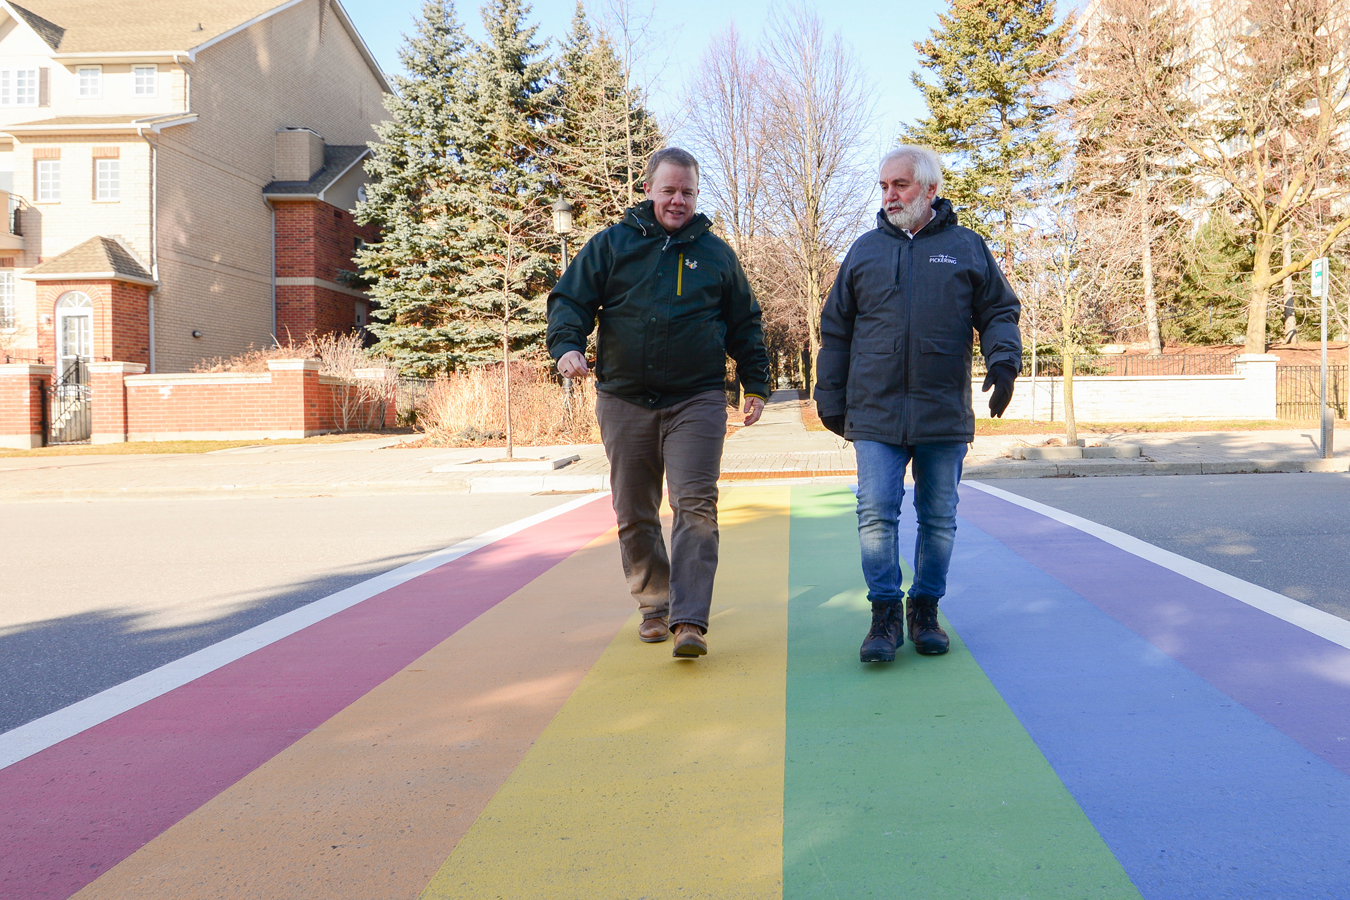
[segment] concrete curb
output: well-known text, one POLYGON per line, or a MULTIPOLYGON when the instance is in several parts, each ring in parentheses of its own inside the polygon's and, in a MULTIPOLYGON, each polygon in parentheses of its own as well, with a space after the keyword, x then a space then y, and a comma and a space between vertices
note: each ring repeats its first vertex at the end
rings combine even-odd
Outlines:
POLYGON ((1306 460, 1268 460, 1246 459, 1208 462, 1174 462, 1105 460, 1097 461, 1081 460, 1052 463, 1046 462, 1021 463, 1017 462, 990 463, 967 466, 962 473, 965 478, 995 478, 1090 477, 1124 476, 1316 473, 1341 473, 1350 471, 1350 458, 1306 460))

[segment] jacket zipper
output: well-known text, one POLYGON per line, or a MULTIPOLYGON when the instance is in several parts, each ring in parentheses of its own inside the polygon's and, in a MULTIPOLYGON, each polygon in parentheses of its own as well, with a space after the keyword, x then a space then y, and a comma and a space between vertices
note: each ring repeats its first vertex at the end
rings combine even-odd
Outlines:
POLYGON ((684 265, 684 255, 681 253, 678 258, 677 271, 677 289, 676 296, 678 297, 682 296, 682 273, 684 265))

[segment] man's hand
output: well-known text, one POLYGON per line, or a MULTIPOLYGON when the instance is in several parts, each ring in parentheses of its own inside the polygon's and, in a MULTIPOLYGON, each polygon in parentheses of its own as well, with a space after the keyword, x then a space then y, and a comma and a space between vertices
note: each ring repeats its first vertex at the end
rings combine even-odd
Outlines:
POLYGON ((993 387, 993 393, 990 398, 989 407, 991 416, 997 418, 1002 417, 1012 398, 1017 371, 1011 363, 1001 362, 990 367, 982 388, 982 392, 987 392, 993 387))
POLYGON ((760 418, 764 410, 764 401, 758 397, 750 396, 746 396, 743 411, 744 415, 743 426, 749 426, 755 424, 760 418))
POLYGON ((589 369, 584 354, 578 351, 568 351, 557 361, 557 369, 562 376, 570 378, 583 378, 589 374, 589 369))
POLYGON ((830 431, 841 437, 844 437, 845 425, 845 415, 835 415, 833 416, 824 416, 820 417, 822 424, 830 431))

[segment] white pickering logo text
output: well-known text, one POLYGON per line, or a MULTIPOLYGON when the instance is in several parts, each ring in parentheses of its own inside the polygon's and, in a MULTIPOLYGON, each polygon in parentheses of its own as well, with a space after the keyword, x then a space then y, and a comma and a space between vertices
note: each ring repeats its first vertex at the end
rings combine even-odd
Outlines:
POLYGON ((957 259, 951 256, 944 254, 930 256, 930 263, 937 263, 952 264, 954 265, 958 263, 957 259))

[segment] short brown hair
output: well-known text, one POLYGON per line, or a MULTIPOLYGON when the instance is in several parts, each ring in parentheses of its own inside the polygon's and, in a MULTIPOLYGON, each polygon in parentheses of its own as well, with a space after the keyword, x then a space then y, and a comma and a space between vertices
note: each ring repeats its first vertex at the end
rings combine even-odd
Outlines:
POLYGON ((644 182, 650 184, 653 180, 658 167, 666 161, 686 169, 692 169, 696 177, 699 178, 699 165, 694 156, 687 151, 677 147, 665 147, 652 155, 648 162, 645 173, 644 182))

